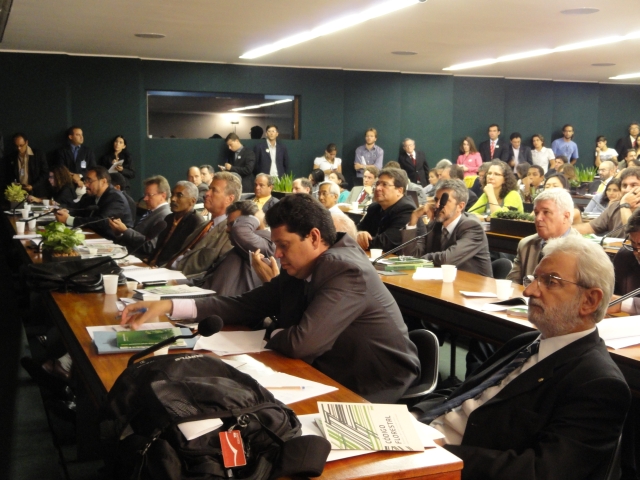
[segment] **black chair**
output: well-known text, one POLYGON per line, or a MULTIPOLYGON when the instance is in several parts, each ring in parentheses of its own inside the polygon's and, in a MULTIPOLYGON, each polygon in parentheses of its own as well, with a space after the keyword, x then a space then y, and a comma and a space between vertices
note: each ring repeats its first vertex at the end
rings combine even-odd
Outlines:
POLYGON ((492 267, 493 277, 496 279, 505 279, 513 267, 513 263, 508 259, 504 258, 500 258, 492 261, 492 267))
POLYGON ((409 403, 411 399, 417 399, 435 390, 438 381, 439 361, 439 344, 437 336, 428 330, 422 329, 419 329, 409 332, 409 338, 416 346, 421 368, 421 376, 410 386, 401 399, 401 403, 409 403))

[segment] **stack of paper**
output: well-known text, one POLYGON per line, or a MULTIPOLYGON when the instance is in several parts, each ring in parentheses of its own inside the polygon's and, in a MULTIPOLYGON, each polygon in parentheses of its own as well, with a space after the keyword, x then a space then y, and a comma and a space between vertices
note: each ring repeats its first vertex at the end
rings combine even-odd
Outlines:
POLYGON ((247 353, 255 353, 263 351, 267 341, 263 340, 266 330, 259 330, 257 331, 248 331, 220 332, 210 337, 200 337, 195 345, 194 350, 208 350, 220 356, 229 355, 235 355, 247 353))
POLYGON ((273 394, 275 398, 287 405, 318 396, 337 390, 337 388, 279 372, 268 371, 269 370, 246 370, 244 371, 273 394))
POLYGON ((181 272, 167 269, 165 268, 150 268, 131 266, 124 266, 122 269, 126 277, 141 283, 153 281, 165 281, 173 279, 187 279, 181 272))
POLYGON ((606 345, 612 348, 617 349, 640 344, 640 316, 629 316, 623 317, 605 318, 597 324, 600 337, 604 340, 606 345))

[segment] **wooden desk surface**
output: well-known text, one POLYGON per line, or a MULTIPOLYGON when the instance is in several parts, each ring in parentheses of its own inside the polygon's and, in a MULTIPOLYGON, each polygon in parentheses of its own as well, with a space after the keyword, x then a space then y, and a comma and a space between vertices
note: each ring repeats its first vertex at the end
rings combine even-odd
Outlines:
MULTIPOLYGON (((130 353, 98 355, 87 331, 87 326, 119 323, 115 318, 117 312, 116 297, 129 295, 125 287, 120 287, 117 295, 58 293, 51 294, 49 307, 79 371, 79 375, 96 402, 101 402, 121 372, 125 369, 130 353)), ((328 463, 321 478, 336 479, 372 478, 387 479, 420 478, 459 479, 462 461, 441 447, 418 453, 376 453, 328 463)), ((337 387, 337 391, 290 405, 297 414, 317 413, 317 401, 362 402, 366 401, 301 360, 286 358, 276 352, 263 352, 233 358, 261 362, 274 370, 287 373, 337 387)))

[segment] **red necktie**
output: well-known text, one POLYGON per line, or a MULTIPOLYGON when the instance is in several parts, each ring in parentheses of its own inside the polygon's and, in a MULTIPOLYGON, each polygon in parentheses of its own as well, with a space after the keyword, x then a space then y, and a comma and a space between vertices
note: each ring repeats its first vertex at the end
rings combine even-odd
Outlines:
POLYGON ((411 157, 413 161, 413 162, 415 168, 416 164, 415 154, 411 154, 411 157))
POLYGON ((493 159, 494 152, 495 148, 495 145, 493 141, 491 141, 490 146, 490 151, 491 159, 493 159))

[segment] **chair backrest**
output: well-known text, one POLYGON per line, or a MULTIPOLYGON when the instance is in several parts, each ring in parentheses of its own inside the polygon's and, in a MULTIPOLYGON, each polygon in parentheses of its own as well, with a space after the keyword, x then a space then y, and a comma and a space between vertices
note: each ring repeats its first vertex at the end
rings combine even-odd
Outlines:
POLYGON ((492 261, 492 267, 493 277, 496 279, 505 279, 513 267, 513 263, 508 259, 504 258, 500 258, 492 261))
POLYGON ((401 399, 408 399, 422 396, 433 391, 436 387, 438 381, 439 361, 439 341, 435 334, 425 329, 419 329, 409 332, 409 338, 416 346, 421 367, 421 375, 405 393, 401 399))

